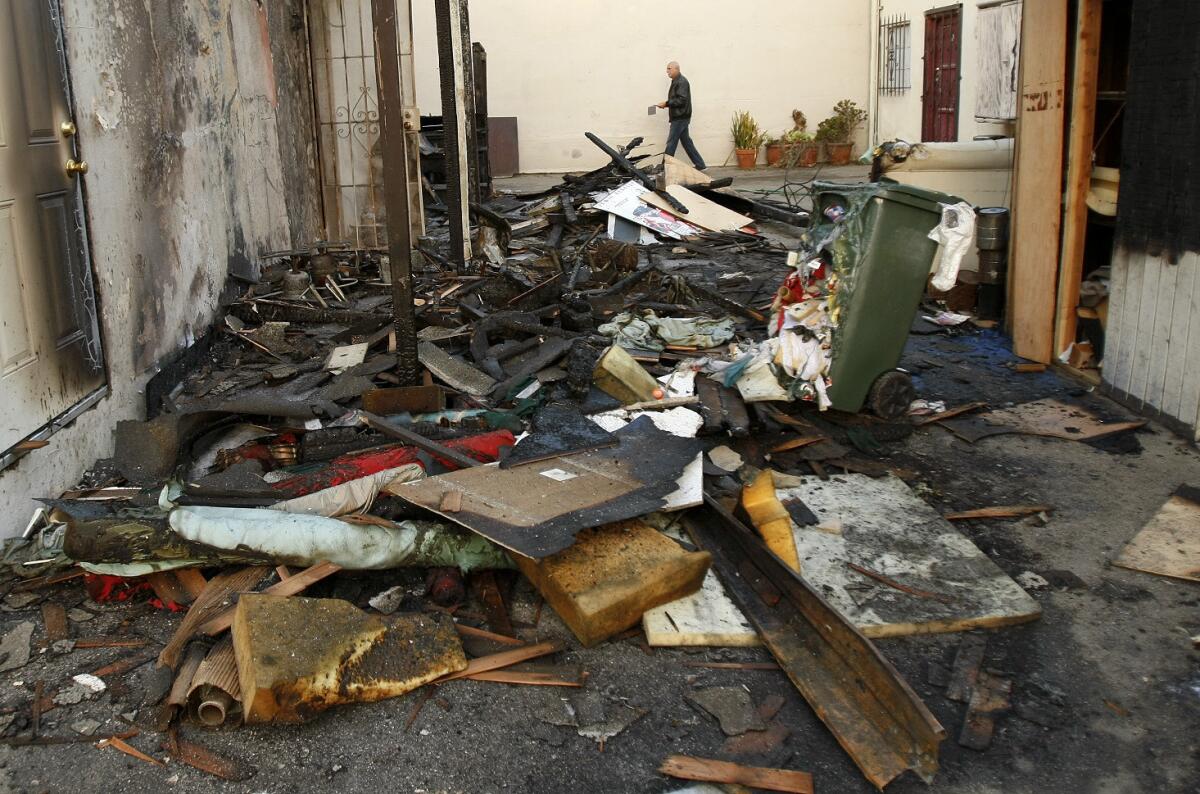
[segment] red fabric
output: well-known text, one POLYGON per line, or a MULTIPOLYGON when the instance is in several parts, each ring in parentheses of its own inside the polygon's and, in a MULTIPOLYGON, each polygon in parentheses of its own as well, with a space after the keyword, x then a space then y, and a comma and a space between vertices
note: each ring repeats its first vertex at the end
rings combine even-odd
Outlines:
POLYGON ((125 602, 147 593, 153 596, 147 600, 154 608, 170 610, 174 612, 183 611, 185 607, 171 602, 164 602, 154 594, 153 588, 149 582, 141 578, 125 578, 117 576, 86 573, 84 577, 85 590, 95 603, 125 602))
MULTIPOLYGON (((345 455, 335 459, 318 471, 294 477, 271 485, 283 498, 292 498, 301 496, 374 474, 378 472, 412 463, 420 463, 420 451, 416 447, 399 445, 381 450, 373 450, 345 455)), ((501 448, 514 445, 516 439, 509 430, 498 430, 474 436, 442 442, 444 446, 483 462, 491 462, 498 460, 501 448)), ((452 462, 433 457, 449 469, 457 468, 452 462)))

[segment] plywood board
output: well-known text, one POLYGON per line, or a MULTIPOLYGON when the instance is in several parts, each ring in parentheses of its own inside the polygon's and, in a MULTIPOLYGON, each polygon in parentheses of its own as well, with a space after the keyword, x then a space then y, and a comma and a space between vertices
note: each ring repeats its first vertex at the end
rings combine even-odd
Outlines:
POLYGON ((663 647, 684 646, 743 647, 761 645, 758 634, 726 593, 717 576, 710 570, 706 575, 698 592, 648 611, 643 615, 642 623, 647 642, 651 646, 663 647))
POLYGON ((426 508, 523 556, 540 559, 570 547, 578 530, 634 517, 670 507, 691 507, 703 501, 694 486, 702 469, 700 443, 659 431, 648 417, 642 417, 614 433, 621 443, 614 447, 555 458, 506 470, 494 465, 473 467, 399 486, 392 493, 420 507, 426 508), (462 491, 461 508, 453 512, 441 510, 447 491, 462 491))
POLYGON ((665 191, 689 209, 686 214, 680 213, 673 208, 667 200, 655 193, 647 193, 642 196, 643 201, 672 214, 696 226, 712 231, 738 230, 753 223, 753 219, 730 210, 696 193, 681 185, 669 185, 665 191))
POLYGON ((1185 487, 1180 488, 1129 543, 1114 562, 1117 566, 1159 575, 1200 582, 1200 489, 1185 487))
POLYGON ((1025 434, 1079 441, 1088 441, 1145 426, 1146 421, 1126 421, 1108 422, 1080 406, 1071 405, 1054 399, 1047 399, 1020 404, 1011 408, 999 409, 962 418, 943 421, 940 425, 966 441, 973 443, 983 438, 1006 434, 1025 434))
POLYGON ((876 479, 863 475, 851 474, 825 481, 806 477, 803 484, 776 491, 781 500, 800 498, 821 520, 817 526, 793 528, 804 578, 869 638, 960 631, 1017 624, 1038 618, 1040 605, 979 549, 893 475, 876 479), (850 562, 910 589, 903 591, 848 567, 850 562))
POLYGON ((1015 187, 1011 239, 1009 299, 1014 349, 1018 356, 1044 363, 1052 362, 1061 218, 1064 118, 1066 79, 1066 44, 1068 35, 1067 0, 1045 0, 1023 6, 1021 61, 1021 94, 1019 98, 1015 187))

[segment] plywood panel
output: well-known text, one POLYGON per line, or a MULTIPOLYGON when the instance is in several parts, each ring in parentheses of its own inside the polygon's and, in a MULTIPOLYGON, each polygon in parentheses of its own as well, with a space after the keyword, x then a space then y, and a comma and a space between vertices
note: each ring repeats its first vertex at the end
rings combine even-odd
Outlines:
POLYGON ((1014 351, 1021 356, 1048 364, 1052 360, 1061 217, 1062 162, 1067 27, 1067 0, 1049 0, 1024 5, 1022 27, 1023 35, 1020 108, 1017 139, 1017 171, 1012 232, 1010 298, 1014 351))

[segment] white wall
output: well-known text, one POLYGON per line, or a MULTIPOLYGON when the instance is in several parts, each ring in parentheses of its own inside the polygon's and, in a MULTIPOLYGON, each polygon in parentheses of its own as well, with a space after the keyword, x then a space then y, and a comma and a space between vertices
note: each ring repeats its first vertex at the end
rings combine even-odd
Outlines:
MULTIPOLYGON (((623 0, 504 0, 477 0, 470 5, 471 36, 488 51, 489 115, 518 117, 521 171, 540 172, 592 169, 607 160, 583 135, 588 130, 617 146, 640 134, 659 151, 665 146, 668 124, 665 110, 647 117, 646 107, 667 98, 666 62, 677 59, 691 83, 695 100, 691 135, 709 165, 720 165, 733 152, 728 123, 734 110, 749 110, 764 127, 777 134, 791 127, 790 112, 797 107, 806 112, 812 131, 839 99, 850 98, 865 108, 868 92, 870 40, 869 7, 865 1, 832 4, 824 0, 761 0, 737 3, 693 0, 685 4, 623 0)), ((413 4, 419 104, 423 113, 440 115, 433 1, 419 0, 413 4)))
MULTIPOLYGON (((921 141, 925 34, 925 13, 931 10, 948 8, 952 4, 944 0, 880 0, 871 25, 877 28, 879 16, 907 15, 911 25, 911 89, 899 96, 878 96, 877 125, 873 130, 875 142, 880 142, 898 138, 912 142, 921 141)), ((977 135, 1013 135, 1015 125, 976 121, 976 87, 979 76, 977 57, 976 21, 979 9, 977 0, 967 0, 961 4, 962 22, 958 140, 967 142, 977 135)))
POLYGON ((1177 427, 1189 429, 1191 437, 1200 442, 1200 274, 1200 254, 1190 252, 1182 256, 1177 264, 1171 264, 1162 258, 1120 248, 1113 255, 1110 285, 1110 299, 1102 373, 1105 384, 1122 400, 1145 412, 1174 420, 1177 427))
POLYGON ((255 0, 194 0, 152 5, 136 0, 74 0, 63 4, 80 148, 91 169, 85 183, 96 287, 111 393, 67 428, 51 436, 49 446, 31 453, 0 473, 0 537, 23 531, 39 496, 57 496, 99 458, 111 455, 115 422, 144 416, 144 387, 162 362, 180 351, 212 321, 229 268, 247 268, 260 253, 312 241, 319 225, 310 104, 301 0, 279 0, 261 8, 255 0))

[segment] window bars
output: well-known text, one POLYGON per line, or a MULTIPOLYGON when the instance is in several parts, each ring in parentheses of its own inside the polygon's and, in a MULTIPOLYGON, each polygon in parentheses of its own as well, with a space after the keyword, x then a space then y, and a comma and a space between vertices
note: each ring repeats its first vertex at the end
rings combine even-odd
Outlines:
POLYGON ((879 90, 881 95, 899 95, 911 89, 911 26, 906 14, 880 18, 880 61, 879 90))

